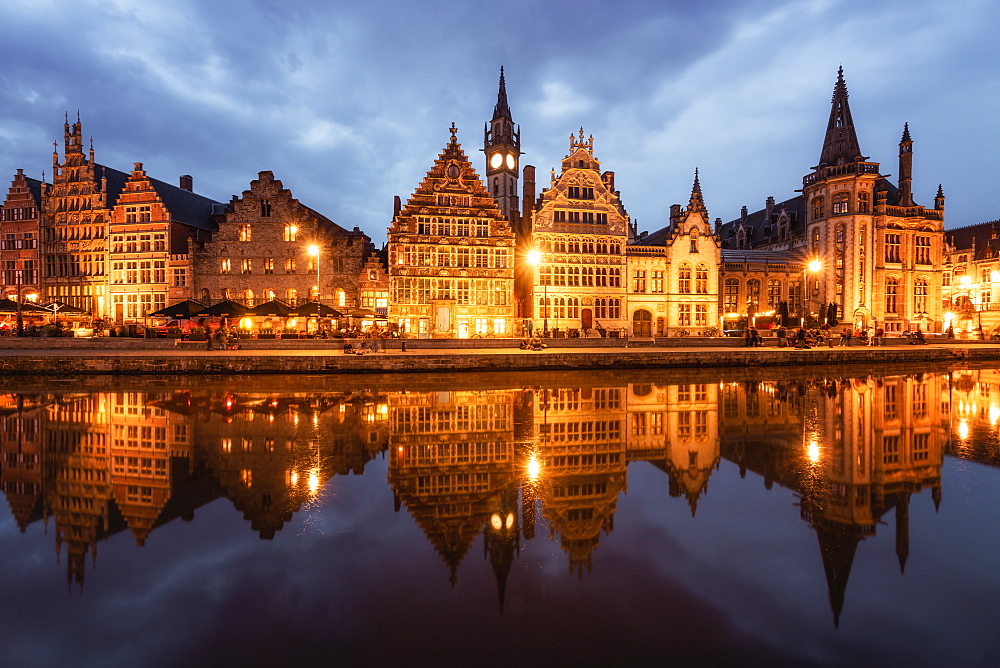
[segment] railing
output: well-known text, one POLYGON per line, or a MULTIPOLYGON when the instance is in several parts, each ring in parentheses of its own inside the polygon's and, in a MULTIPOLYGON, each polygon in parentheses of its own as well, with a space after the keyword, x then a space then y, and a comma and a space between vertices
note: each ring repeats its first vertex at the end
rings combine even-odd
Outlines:
POLYGON ((939 220, 943 220, 944 212, 934 209, 930 209, 920 206, 904 207, 889 205, 880 205, 876 208, 885 215, 889 215, 901 217, 921 217, 939 220))
POLYGON ((803 178, 803 185, 808 186, 823 180, 834 177, 858 174, 879 174, 879 163, 859 162, 853 162, 845 164, 826 167, 819 169, 803 178))

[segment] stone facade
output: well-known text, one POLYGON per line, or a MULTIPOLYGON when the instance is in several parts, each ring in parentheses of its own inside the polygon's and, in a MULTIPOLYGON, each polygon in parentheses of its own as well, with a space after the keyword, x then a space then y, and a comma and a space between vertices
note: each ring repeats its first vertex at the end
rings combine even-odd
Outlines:
POLYGON ((991 339, 1000 334, 1000 246, 1000 221, 993 221, 946 231, 944 259, 942 265, 942 292, 945 330, 951 329, 957 337, 975 339, 991 339))
POLYGON ((194 297, 204 304, 232 298, 250 307, 276 298, 292 306, 317 299, 338 309, 355 308, 359 302, 358 280, 366 258, 373 250, 369 237, 356 228, 347 230, 297 200, 270 171, 262 171, 244 192, 230 201, 211 241, 191 245, 194 297))
POLYGON ((40 294, 40 283, 41 257, 39 249, 40 227, 40 206, 42 182, 25 176, 22 169, 18 168, 0 212, 0 285, 2 289, 0 296, 12 299, 22 298, 31 301, 38 301, 40 294))
POLYGON ((389 230, 389 267, 392 289, 389 311, 391 320, 405 335, 440 338, 468 338, 474 336, 514 336, 514 234, 492 195, 486 190, 458 142, 453 124, 451 139, 409 201, 395 216, 389 230))

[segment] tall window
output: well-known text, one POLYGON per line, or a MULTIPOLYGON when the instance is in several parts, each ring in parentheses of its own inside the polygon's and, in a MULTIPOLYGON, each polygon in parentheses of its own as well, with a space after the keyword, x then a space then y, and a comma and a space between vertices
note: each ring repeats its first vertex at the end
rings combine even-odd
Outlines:
POLYGON ((267 258, 263 260, 263 272, 266 274, 274 274, 274 258, 267 258))
POLYGON ((707 305, 703 304, 697 304, 695 307, 695 327, 703 327, 707 326, 707 305))
POLYGON ((898 312, 897 307, 898 280, 895 278, 887 278, 885 285, 885 312, 888 314, 894 314, 898 312))
POLYGON ((678 326, 691 326, 691 304, 681 304, 678 308, 678 326))
POLYGON ((220 274, 227 274, 231 273, 231 262, 229 258, 225 258, 220 261, 220 274))
POLYGON ((769 279, 767 286, 767 304, 769 308, 776 308, 781 299, 781 282, 776 279, 769 279))
POLYGON ((759 305, 761 282, 757 279, 751 279, 747 281, 748 305, 752 306, 755 310, 759 305))
POLYGON ((285 224, 283 234, 284 241, 293 242, 297 240, 297 236, 298 226, 290 224, 285 224))
POLYGON ((739 288, 739 279, 733 278, 726 278, 724 284, 724 310, 729 313, 733 313, 738 311, 739 288))
POLYGON ((857 197, 858 201, 857 212, 860 214, 867 214, 869 211, 870 196, 868 192, 864 191, 859 192, 857 197))
POLYGON ((239 240, 243 242, 251 241, 252 233, 250 224, 241 224, 239 227, 239 240))
POLYGON ((244 274, 252 274, 252 259, 246 258, 241 260, 241 272, 244 274))
POLYGON ((692 229, 690 233, 690 246, 689 253, 698 253, 698 234, 697 229, 692 229))
POLYGON ((931 239, 927 236, 917 236, 915 239, 915 264, 931 264, 931 239))
POLYGON ((812 251, 813 255, 819 255, 820 251, 820 240, 821 236, 819 228, 815 227, 812 231, 811 243, 812 247, 812 251))
POLYGON ((685 294, 691 294, 691 267, 686 263, 682 263, 679 268, 678 277, 678 292, 685 294))
POLYGON ((925 279, 919 278, 915 281, 914 288, 914 313, 927 313, 928 288, 927 283, 925 279))
POLYGON ((699 264, 696 269, 695 280, 695 292, 698 294, 708 294, 708 267, 704 264, 699 264))
POLYGON ((824 201, 822 197, 818 197, 813 199, 812 204, 812 216, 813 220, 818 220, 824 217, 824 201))
POLYGON ((261 200, 260 204, 261 214, 260 212, 261 217, 271 217, 271 204, 269 200, 261 200))
POLYGON ((664 290, 664 272, 661 270, 654 270, 652 273, 652 282, 651 291, 655 293, 662 293, 664 290))
POLYGON ((895 233, 887 233, 885 236, 886 243, 885 254, 885 262, 897 263, 901 262, 901 234, 895 233))

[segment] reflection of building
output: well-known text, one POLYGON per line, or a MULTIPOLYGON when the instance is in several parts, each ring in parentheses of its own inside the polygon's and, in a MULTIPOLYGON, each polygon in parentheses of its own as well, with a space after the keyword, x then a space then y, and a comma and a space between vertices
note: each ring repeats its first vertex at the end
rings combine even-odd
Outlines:
POLYGON ((34 398, 9 394, 0 396, 0 487, 6 497, 13 516, 21 532, 32 522, 40 518, 41 514, 40 504, 42 488, 42 453, 44 430, 44 410, 34 398))
POLYGON ((570 570, 582 577, 584 568, 591 569, 594 549, 598 546, 601 531, 612 532, 617 496, 626 489, 625 416, 624 388, 618 387, 543 389, 535 393, 535 418, 542 475, 539 492, 544 514, 548 518, 552 535, 559 533, 561 546, 568 553, 570 570))
POLYGON ((397 506, 404 504, 449 568, 452 582, 456 579, 458 566, 484 526, 488 526, 487 550, 496 568, 501 592, 511 560, 501 552, 512 548, 518 532, 514 443, 514 393, 509 391, 485 392, 405 392, 390 397, 389 483, 393 490, 397 506))
POLYGON ((941 395, 945 385, 942 375, 921 374, 873 380, 773 383, 728 386, 724 392, 722 455, 742 468, 760 474, 768 486, 775 481, 801 495, 801 515, 817 530, 834 619, 838 624, 857 544, 873 534, 887 511, 895 509, 896 551, 902 569, 909 555, 908 510, 910 495, 930 487, 935 505, 940 499, 940 473, 946 434, 940 423, 941 395))

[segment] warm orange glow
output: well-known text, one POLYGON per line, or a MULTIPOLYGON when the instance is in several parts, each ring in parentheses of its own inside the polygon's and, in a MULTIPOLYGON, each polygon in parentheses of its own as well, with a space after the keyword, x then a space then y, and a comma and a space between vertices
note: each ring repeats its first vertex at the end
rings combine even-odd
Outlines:
POLYGON ((818 259, 814 259, 808 263, 808 270, 814 273, 819 272, 822 268, 822 263, 818 259))
POLYGON ((528 263, 536 266, 540 264, 542 259, 542 255, 540 251, 536 250, 532 250, 527 253, 527 258, 528 263))
POLYGON ((958 433, 959 437, 963 440, 967 439, 969 435, 969 426, 967 422, 963 420, 959 423, 958 428, 958 433))
POLYGON ((497 513, 493 513, 490 520, 492 528, 495 530, 499 530, 503 527, 503 523, 501 518, 497 513))
POLYGON ((807 457, 811 465, 819 462, 821 456, 821 452, 820 448, 818 444, 814 439, 808 444, 807 451, 807 457))
POLYGON ((319 248, 317 245, 313 244, 313 245, 308 246, 307 250, 309 255, 314 256, 318 256, 319 254, 319 248))
POLYGON ((319 488, 319 474, 318 469, 311 469, 309 473, 308 482, 308 488, 311 493, 315 494, 319 488))
POLYGON ((537 455, 533 453, 529 458, 527 466, 528 479, 535 481, 541 476, 541 463, 537 460, 537 455))

